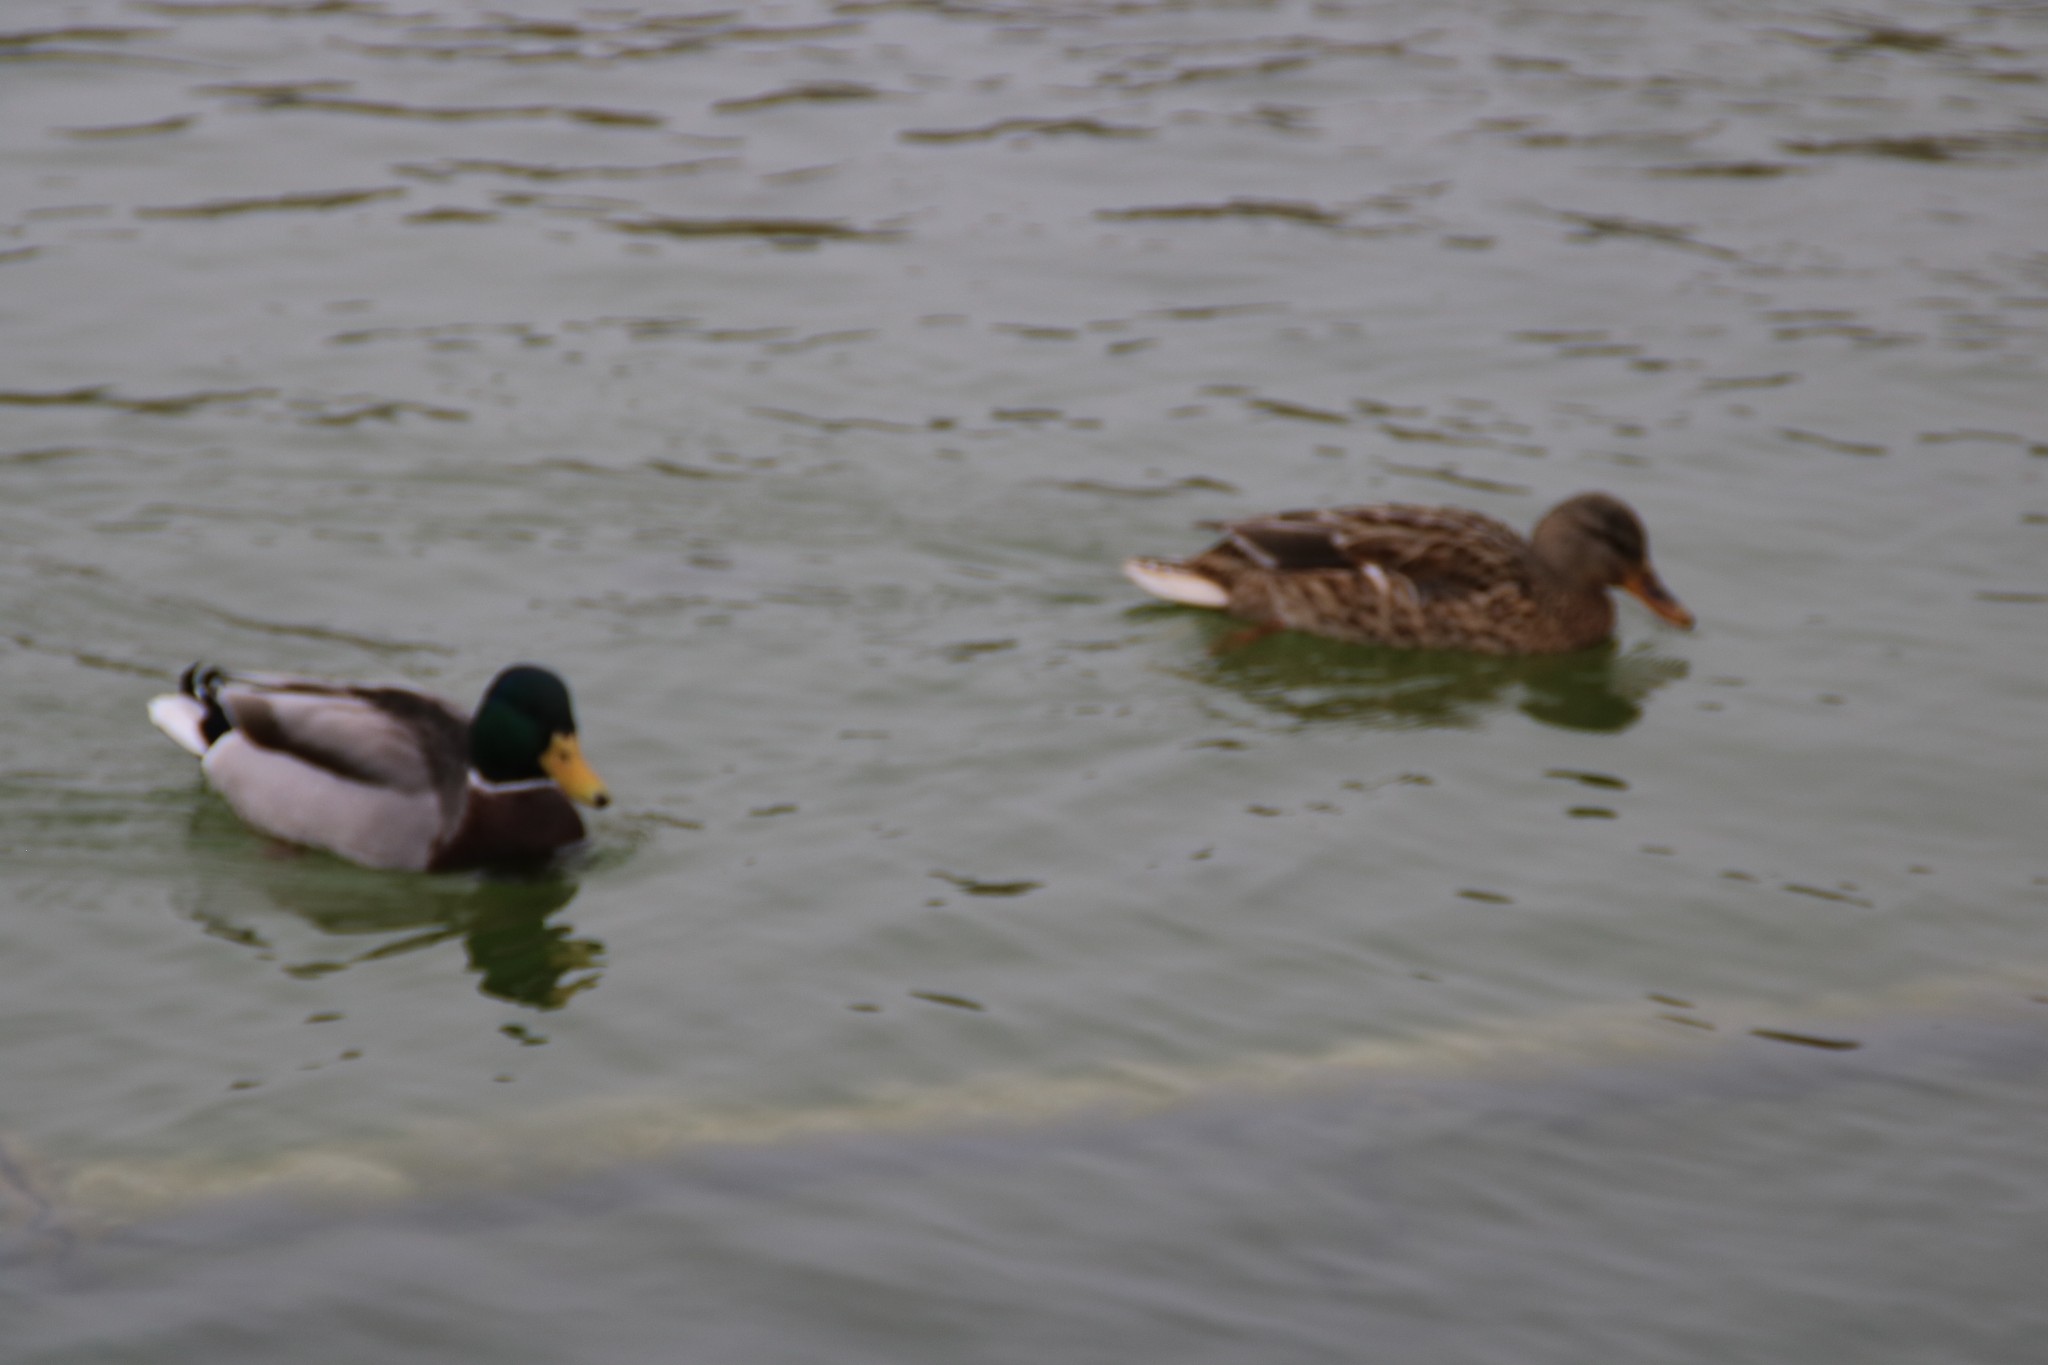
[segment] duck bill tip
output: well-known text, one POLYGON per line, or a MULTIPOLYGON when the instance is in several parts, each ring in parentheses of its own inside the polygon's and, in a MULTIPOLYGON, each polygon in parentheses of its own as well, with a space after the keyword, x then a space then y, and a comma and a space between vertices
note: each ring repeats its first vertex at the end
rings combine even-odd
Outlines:
POLYGON ((1640 601, 1662 620, 1680 629, 1690 630, 1695 624, 1695 616, 1667 590, 1652 570, 1645 566, 1630 575, 1622 585, 1625 590, 1640 601))

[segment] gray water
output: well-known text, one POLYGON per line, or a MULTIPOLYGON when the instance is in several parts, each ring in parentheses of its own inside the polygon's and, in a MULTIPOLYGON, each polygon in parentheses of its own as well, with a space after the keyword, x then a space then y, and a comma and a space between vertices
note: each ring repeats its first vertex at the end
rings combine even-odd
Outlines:
POLYGON ((1198 3, 763 4, 723 10, 421 0, 12 0, 0 31, 0 964, 0 1309, 8 1361, 1543 1362, 2030 1361, 2040 1357, 2048 1017, 2040 725, 2048 596, 2048 13, 2026 5, 1198 3), (538 882, 393 876, 274 848, 239 825, 141 711, 193 660, 420 684, 469 703, 500 664, 533 657, 569 677, 589 754, 617 797, 584 856, 538 882), (1282 636, 1218 653, 1226 622, 1139 600, 1118 560, 1197 548, 1205 518, 1372 498, 1458 502, 1525 526, 1562 495, 1597 486, 1641 510, 1665 580, 1701 620, 1679 635, 1625 602, 1613 648, 1537 662, 1401 655, 1282 636))

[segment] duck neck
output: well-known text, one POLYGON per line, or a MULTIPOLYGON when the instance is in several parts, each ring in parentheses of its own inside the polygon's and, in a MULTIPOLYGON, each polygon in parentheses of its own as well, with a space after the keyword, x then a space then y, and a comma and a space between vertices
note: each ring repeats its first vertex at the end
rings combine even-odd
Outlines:
POLYGON ((1548 649, 1560 651, 1583 648, 1604 640, 1612 633, 1615 617, 1614 603, 1608 593, 1600 585, 1572 581, 1539 562, 1533 575, 1532 592, 1537 618, 1545 623, 1548 649))

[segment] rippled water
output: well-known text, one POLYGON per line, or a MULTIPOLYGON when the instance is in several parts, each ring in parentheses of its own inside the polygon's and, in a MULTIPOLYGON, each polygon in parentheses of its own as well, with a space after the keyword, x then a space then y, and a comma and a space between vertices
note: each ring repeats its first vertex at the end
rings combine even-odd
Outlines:
POLYGON ((1196 3, 762 4, 726 10, 384 0, 16 0, 0 29, 1 905, 0 1292, 13 1360, 1054 1361, 1670 1361, 2029 1361, 2039 1349, 2048 880, 2040 811, 2048 473, 2048 19, 2024 5, 1196 3), (141 710, 191 659, 411 682, 469 701, 502 662, 536 657, 569 676, 590 754, 618 797, 584 858, 538 883, 388 876, 272 849, 237 824, 141 710), (1198 547, 1204 518, 1376 497, 1460 502, 1520 523, 1588 486, 1629 498, 1699 630, 1679 636, 1627 603, 1612 649, 1537 662, 1398 655, 1283 636, 1217 654, 1226 623, 1137 599, 1117 561, 1198 547))

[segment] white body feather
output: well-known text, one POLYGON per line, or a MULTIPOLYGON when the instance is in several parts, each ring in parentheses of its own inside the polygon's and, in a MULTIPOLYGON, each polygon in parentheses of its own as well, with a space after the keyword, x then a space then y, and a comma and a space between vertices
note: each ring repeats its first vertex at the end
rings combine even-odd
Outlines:
POLYGON ((202 729, 206 708, 195 698, 182 693, 169 693, 156 696, 148 703, 148 714, 153 723, 182 748, 203 759, 209 748, 202 729))
POLYGON ((1191 606, 1220 609, 1228 605, 1228 595, 1224 587, 1211 579, 1178 566, 1154 559, 1132 558, 1125 561, 1122 567, 1126 576, 1148 593, 1168 601, 1191 606))
POLYGON ((245 822, 269 835, 292 843, 324 848, 368 866, 419 870, 427 866, 441 832, 443 814, 435 791, 424 787, 409 792, 350 780, 278 751, 263 749, 232 730, 209 749, 201 763, 208 780, 245 822))

